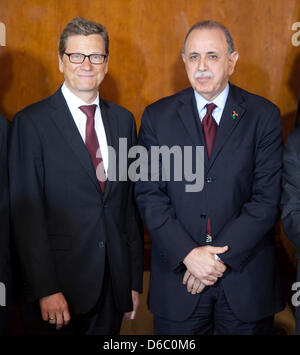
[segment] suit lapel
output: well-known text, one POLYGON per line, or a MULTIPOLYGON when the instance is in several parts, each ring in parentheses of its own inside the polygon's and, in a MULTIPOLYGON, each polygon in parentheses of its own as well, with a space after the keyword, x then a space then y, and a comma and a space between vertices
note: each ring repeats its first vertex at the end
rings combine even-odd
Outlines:
POLYGON ((229 95, 228 96, 221 119, 217 132, 213 147, 211 156, 209 160, 209 169, 211 168, 225 143, 228 141, 231 135, 241 120, 246 110, 246 109, 243 105, 243 98, 240 92, 236 86, 230 85, 229 95), (234 111, 237 115, 233 115, 234 111))
MULTIPOLYGON (((205 142, 202 130, 201 123, 198 113, 195 100, 194 92, 192 88, 190 88, 181 94, 183 95, 179 97, 180 105, 178 109, 178 113, 180 117, 182 123, 186 131, 191 138, 191 140, 195 146, 205 146, 205 142)), ((204 154, 204 163, 206 167, 208 163, 208 159, 207 154, 204 154)))
POLYGON ((51 116, 55 124, 64 138, 66 140, 83 167, 99 192, 100 195, 102 196, 101 190, 98 182, 93 164, 91 158, 79 132, 60 89, 52 96, 52 105, 53 109, 51 113, 51 116))
POLYGON ((197 145, 204 142, 202 133, 197 123, 198 115, 195 109, 195 100, 193 92, 191 88, 184 92, 183 92, 179 99, 180 104, 178 108, 178 112, 185 129, 190 136, 194 144, 197 145), (199 140, 203 140, 200 143, 199 140))
MULTIPOLYGON (((106 136, 108 146, 113 147, 116 153, 116 166, 118 161, 119 151, 119 140, 118 142, 119 135, 119 131, 117 122, 116 118, 109 108, 109 107, 108 103, 104 100, 101 99, 100 102, 101 114, 106 136)), ((105 202, 111 190, 113 181, 107 180, 105 189, 104 194, 104 202, 105 202)), ((99 141, 100 146, 101 148, 101 144, 99 141)), ((115 167, 117 170, 117 166, 115 167)), ((109 162, 112 163, 114 162, 109 162)))

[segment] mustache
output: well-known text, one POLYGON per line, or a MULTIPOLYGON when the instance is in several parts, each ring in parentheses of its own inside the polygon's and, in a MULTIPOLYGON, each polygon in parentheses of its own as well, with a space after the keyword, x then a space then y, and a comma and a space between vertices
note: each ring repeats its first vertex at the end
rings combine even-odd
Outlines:
POLYGON ((203 78, 207 77, 209 78, 213 78, 213 74, 212 73, 208 71, 202 72, 203 71, 199 71, 193 76, 197 79, 198 78, 203 78))

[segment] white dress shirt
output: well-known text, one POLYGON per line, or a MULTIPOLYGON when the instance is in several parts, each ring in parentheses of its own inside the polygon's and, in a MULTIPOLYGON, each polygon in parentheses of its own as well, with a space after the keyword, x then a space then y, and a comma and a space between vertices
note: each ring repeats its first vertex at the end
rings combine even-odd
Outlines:
POLYGON ((229 92, 229 85, 228 82, 224 90, 212 101, 208 101, 198 93, 194 90, 195 97, 197 106, 197 108, 201 122, 205 115, 207 110, 205 106, 210 103, 214 103, 217 107, 213 110, 212 115, 218 125, 219 125, 229 92))
MULTIPOLYGON (((85 142, 86 128, 86 122, 87 118, 85 114, 78 108, 83 105, 87 105, 87 103, 82 100, 70 91, 64 83, 62 86, 61 90, 79 132, 84 142, 85 142)), ((95 113, 95 129, 101 151, 105 171, 108 172, 108 148, 106 136, 99 105, 99 95, 98 93, 96 99, 89 105, 96 104, 97 106, 95 113)))
MULTIPOLYGON (((207 110, 205 106, 210 103, 214 103, 217 107, 213 110, 212 115, 218 125, 220 124, 221 119, 224 109, 228 97, 229 91, 229 85, 228 82, 224 90, 212 101, 208 101, 198 93, 194 90, 198 113, 201 121, 202 122, 207 110)), ((222 262, 221 258, 216 254, 214 254, 214 258, 219 261, 222 262)))

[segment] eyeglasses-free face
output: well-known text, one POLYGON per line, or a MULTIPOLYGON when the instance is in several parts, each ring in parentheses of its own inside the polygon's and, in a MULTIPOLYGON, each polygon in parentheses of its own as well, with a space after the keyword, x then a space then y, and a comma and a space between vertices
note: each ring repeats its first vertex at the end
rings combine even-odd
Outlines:
POLYGON ((86 102, 92 101, 96 98, 100 84, 101 84, 108 70, 108 57, 105 53, 105 44, 103 38, 97 34, 87 35, 89 36, 77 35, 71 36, 67 39, 65 55, 63 57, 59 57, 59 69, 64 75, 66 86, 77 96, 86 102), (85 60, 87 56, 89 60, 85 60))
POLYGON ((238 53, 236 52, 228 53, 228 45, 224 34, 220 29, 214 28, 209 29, 196 29, 191 32, 186 41, 185 49, 185 53, 182 55, 188 77, 192 87, 202 96, 207 100, 211 101, 219 95, 223 91, 226 86, 230 76, 233 72, 238 58, 238 53))

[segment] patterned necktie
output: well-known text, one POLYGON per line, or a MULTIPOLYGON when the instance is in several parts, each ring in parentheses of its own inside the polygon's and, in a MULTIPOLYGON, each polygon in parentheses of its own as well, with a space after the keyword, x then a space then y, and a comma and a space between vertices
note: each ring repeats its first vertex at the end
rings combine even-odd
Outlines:
MULTIPOLYGON (((215 120, 212 115, 213 110, 217 107, 214 103, 211 103, 206 105, 207 111, 202 121, 202 125, 206 146, 207 150, 208 158, 210 158, 215 138, 218 126, 215 120)), ((211 230, 210 218, 208 216, 207 223, 207 233, 206 242, 209 243, 212 241, 211 230)))
POLYGON ((212 115, 213 110, 217 107, 214 103, 211 103, 206 105, 207 111, 202 121, 202 125, 207 151, 208 157, 210 158, 211 153, 218 126, 212 115))
POLYGON ((94 118, 95 112, 97 105, 83 105, 78 108, 87 116, 86 127, 86 134, 85 143, 91 157, 96 173, 100 186, 102 193, 104 193, 106 182, 106 175, 103 162, 101 151, 95 129, 94 124, 94 118))

